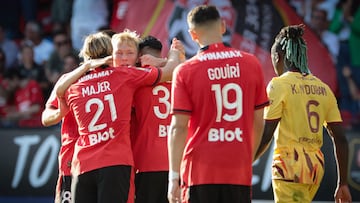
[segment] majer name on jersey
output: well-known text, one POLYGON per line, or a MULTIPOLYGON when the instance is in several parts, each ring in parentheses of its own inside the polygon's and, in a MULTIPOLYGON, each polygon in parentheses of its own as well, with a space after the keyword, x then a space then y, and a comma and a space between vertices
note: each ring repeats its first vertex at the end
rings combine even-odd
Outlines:
POLYGON ((84 97, 88 96, 105 92, 110 91, 111 91, 110 84, 108 81, 104 81, 102 82, 98 82, 97 85, 98 86, 90 85, 83 88, 82 89, 82 96, 84 97))

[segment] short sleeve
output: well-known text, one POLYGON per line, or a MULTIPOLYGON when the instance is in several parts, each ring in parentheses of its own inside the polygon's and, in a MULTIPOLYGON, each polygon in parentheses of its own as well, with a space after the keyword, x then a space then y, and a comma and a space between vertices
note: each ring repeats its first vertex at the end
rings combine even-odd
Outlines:
POLYGON ((327 123, 336 122, 342 122, 342 120, 338 106, 336 98, 330 88, 328 88, 327 93, 328 91, 330 95, 328 100, 329 104, 329 107, 326 115, 325 120, 327 123))
POLYGON ((278 84, 275 79, 272 79, 269 83, 266 90, 267 92, 270 104, 266 107, 265 106, 264 115, 264 119, 268 120, 272 120, 276 119, 281 118, 282 113, 283 109, 284 97, 284 92, 286 92, 282 90, 282 87, 279 82, 278 84))
POLYGON ((190 113, 192 108, 191 104, 191 100, 184 82, 184 76, 183 66, 179 66, 181 67, 176 68, 173 74, 173 80, 171 102, 171 114, 178 113, 190 113))

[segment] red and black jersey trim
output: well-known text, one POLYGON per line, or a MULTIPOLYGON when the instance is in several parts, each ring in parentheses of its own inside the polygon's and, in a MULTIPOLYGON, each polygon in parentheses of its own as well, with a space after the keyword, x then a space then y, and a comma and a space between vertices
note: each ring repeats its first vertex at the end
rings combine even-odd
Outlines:
POLYGON ((264 119, 265 121, 276 122, 280 121, 281 119, 282 118, 277 118, 275 119, 264 119))
POLYGON ((157 69, 158 71, 158 75, 156 79, 152 85, 153 86, 157 85, 160 81, 162 73, 163 72, 159 69, 157 69))
POLYGON ((258 105, 257 106, 256 104, 255 109, 259 109, 264 108, 264 107, 269 105, 271 103, 268 101, 262 104, 258 105))
MULTIPOLYGON (((206 45, 208 46, 201 47, 198 52, 200 52, 208 50, 211 45, 206 45)), ((231 47, 230 44, 223 42, 223 45, 226 47, 231 47)))
POLYGON ((172 113, 178 113, 187 114, 191 114, 192 111, 190 110, 178 109, 174 109, 173 108, 172 113))

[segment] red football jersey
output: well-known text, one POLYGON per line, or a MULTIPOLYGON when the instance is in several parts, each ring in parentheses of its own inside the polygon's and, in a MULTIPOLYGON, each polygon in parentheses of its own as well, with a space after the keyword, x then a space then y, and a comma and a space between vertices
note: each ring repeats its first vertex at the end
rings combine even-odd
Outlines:
POLYGON ((170 104, 171 82, 165 82, 159 84, 154 87, 144 87, 140 88, 135 92, 133 106, 135 110, 135 115, 133 125, 132 143, 135 165, 135 169, 140 172, 159 171, 168 171, 168 163, 167 138, 168 129, 171 121, 170 110, 171 105, 170 104))
MULTIPOLYGON (((29 80, 29 81, 25 87, 22 87, 16 90, 15 95, 15 103, 18 111, 20 112, 25 111, 31 106, 35 104, 39 104, 42 108, 44 104, 44 96, 42 90, 40 86, 37 82, 33 80, 29 80)), ((42 127, 41 119, 41 115, 43 110, 44 109, 40 108, 39 111, 31 115, 31 116, 32 117, 19 120, 19 123, 18 123, 20 127, 42 127)))
POLYGON ((79 133, 80 137, 76 143, 75 148, 72 168, 75 175, 103 167, 115 165, 128 165, 133 166, 133 156, 130 141, 130 115, 134 92, 139 87, 149 85, 153 85, 157 83, 161 73, 159 69, 153 67, 148 69, 140 68, 119 68, 110 67, 106 68, 98 68, 81 78, 69 88, 65 96, 67 103, 74 115, 79 128, 79 133))
POLYGON ((252 169, 252 146, 254 110, 258 108, 263 108, 268 103, 263 74, 260 63, 254 56, 230 47, 222 43, 218 43, 203 48, 192 58, 178 67, 174 73, 171 102, 172 106, 171 110, 173 114, 185 113, 190 115, 188 135, 181 167, 182 178, 187 185, 210 184, 226 184, 251 185, 252 169))
MULTIPOLYGON (((77 123, 72 112, 69 112, 69 113, 65 115, 62 121, 61 130, 61 146, 59 152, 58 160, 59 166, 59 174, 64 175, 62 176, 67 176, 71 175, 71 163, 74 151, 74 147, 77 140, 79 136, 77 123)), ((56 108, 56 109, 59 107, 58 100, 56 96, 56 92, 53 90, 47 102, 46 101, 46 106, 56 108)))

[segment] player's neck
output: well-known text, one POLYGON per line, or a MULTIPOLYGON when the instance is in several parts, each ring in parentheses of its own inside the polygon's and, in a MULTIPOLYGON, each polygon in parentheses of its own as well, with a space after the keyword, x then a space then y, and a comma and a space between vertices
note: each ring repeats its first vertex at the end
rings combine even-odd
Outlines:
POLYGON ((220 43, 224 42, 222 41, 222 37, 220 36, 216 37, 212 36, 213 37, 204 37, 198 42, 200 47, 204 47, 212 44, 220 43))

